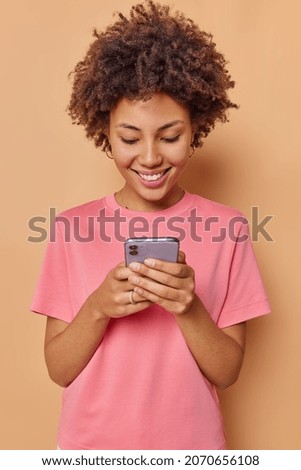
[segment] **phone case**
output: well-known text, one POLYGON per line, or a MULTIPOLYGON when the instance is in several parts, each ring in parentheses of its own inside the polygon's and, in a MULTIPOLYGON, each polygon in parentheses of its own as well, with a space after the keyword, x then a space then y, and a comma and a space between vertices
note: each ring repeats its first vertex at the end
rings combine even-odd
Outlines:
POLYGON ((178 257, 179 245, 179 240, 174 237, 152 237, 148 238, 130 238, 125 241, 125 262, 127 267, 131 262, 135 261, 143 263, 146 258, 153 258, 172 262, 176 262, 178 257))

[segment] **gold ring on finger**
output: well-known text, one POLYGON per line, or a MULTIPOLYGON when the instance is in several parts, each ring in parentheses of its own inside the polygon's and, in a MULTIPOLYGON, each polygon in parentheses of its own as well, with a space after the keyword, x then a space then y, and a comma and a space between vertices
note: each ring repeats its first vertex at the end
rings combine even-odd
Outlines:
POLYGON ((129 300, 131 304, 135 304, 138 303, 134 301, 133 298, 134 291, 132 290, 130 290, 129 293, 129 300))

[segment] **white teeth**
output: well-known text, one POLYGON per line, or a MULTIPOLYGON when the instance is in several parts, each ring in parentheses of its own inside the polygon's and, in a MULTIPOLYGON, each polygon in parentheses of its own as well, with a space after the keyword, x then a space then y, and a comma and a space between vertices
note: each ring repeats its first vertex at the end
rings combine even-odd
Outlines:
POLYGON ((150 175, 143 174, 139 173, 139 176, 143 179, 147 181, 155 181, 159 179, 159 178, 163 176, 164 172, 161 172, 161 173, 150 175))

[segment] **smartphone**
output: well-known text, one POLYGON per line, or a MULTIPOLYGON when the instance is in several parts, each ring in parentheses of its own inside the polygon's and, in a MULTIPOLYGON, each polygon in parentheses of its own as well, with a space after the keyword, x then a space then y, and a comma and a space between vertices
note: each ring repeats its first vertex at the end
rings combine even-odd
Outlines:
POLYGON ((131 262, 135 261, 143 263, 146 258, 153 258, 173 262, 177 262, 178 255, 179 249, 179 240, 175 237, 151 237, 147 238, 130 238, 125 241, 125 263, 127 267, 131 262))

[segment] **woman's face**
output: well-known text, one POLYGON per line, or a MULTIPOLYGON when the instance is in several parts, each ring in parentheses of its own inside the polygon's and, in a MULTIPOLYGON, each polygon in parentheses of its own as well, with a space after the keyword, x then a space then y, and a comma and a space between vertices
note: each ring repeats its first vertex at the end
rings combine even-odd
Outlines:
POLYGON ((177 183, 186 166, 192 150, 191 145, 193 133, 189 110, 165 93, 156 93, 149 101, 132 101, 122 97, 110 114, 110 119, 108 137, 110 142, 115 163, 119 171, 125 180, 125 185, 116 195, 120 203, 133 210, 150 211, 169 207, 178 201, 182 196, 182 192, 177 183))

